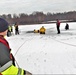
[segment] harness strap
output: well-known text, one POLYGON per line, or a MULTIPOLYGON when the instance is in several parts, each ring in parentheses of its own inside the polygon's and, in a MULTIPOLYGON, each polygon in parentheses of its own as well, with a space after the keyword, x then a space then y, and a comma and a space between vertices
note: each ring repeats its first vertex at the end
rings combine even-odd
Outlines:
POLYGON ((10 53, 10 58, 12 59, 13 63, 14 66, 15 64, 15 59, 12 53, 11 54, 11 49, 8 42, 7 41, 3 36, 0 36, 0 42, 5 45, 8 49, 10 53))
POLYGON ((6 47, 10 50, 9 44, 8 43, 4 38, 0 36, 0 42, 4 44, 5 46, 6 44, 6 47))

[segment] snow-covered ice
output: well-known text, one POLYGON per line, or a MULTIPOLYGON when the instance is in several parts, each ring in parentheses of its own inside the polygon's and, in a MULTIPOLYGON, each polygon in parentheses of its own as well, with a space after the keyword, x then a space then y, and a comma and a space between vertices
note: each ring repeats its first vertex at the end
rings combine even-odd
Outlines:
POLYGON ((69 28, 71 29, 67 30, 64 29, 66 24, 65 23, 61 23, 60 30, 61 30, 61 34, 57 34, 56 25, 55 23, 51 24, 41 24, 39 25, 40 24, 34 25, 23 25, 19 26, 20 34, 21 35, 13 35, 10 37, 5 38, 7 39, 12 49, 12 52, 15 57, 17 62, 19 66, 20 67, 24 69, 29 71, 34 74, 76 74, 76 22, 71 22, 73 23, 67 23, 69 24, 69 28), (42 35, 38 33, 29 33, 29 32, 34 30, 35 29, 39 30, 38 29, 42 26, 44 26, 46 29, 46 34, 44 35, 42 35))

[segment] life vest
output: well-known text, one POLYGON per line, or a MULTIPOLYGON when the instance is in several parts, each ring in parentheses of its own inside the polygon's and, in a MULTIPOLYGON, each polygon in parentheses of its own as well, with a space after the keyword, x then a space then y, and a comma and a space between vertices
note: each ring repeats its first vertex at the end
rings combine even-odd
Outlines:
MULTIPOLYGON (((2 72, 1 71, 0 75, 24 75, 24 70, 20 68, 15 67, 17 66, 12 65, 11 66, 2 72)), ((9 50, 10 52, 11 50, 7 41, 1 36, 0 37, 0 42, 4 44, 9 50)), ((13 58, 11 52, 10 55, 11 60, 13 58)))
POLYGON ((57 21, 57 25, 60 26, 60 21, 57 21))
POLYGON ((0 73, 3 75, 24 75, 24 70, 20 68, 18 68, 12 65, 13 66, 11 66, 7 69, 4 71, 0 73))
POLYGON ((8 31, 12 32, 11 31, 11 26, 8 26, 8 31))
POLYGON ((15 66, 15 59, 12 53, 11 54, 11 49, 7 41, 6 42, 6 38, 5 40, 1 35, 0 37, 0 42, 4 44, 9 50, 10 53, 10 57, 12 61, 14 66, 15 66))
POLYGON ((4 44, 9 50, 10 52, 10 58, 12 59, 11 49, 7 41, 1 36, 0 37, 0 42, 4 44))

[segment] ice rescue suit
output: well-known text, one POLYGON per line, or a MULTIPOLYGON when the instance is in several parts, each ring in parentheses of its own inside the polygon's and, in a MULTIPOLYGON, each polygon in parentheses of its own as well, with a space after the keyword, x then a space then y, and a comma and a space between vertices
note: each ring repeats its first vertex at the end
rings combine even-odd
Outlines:
POLYGON ((46 29, 45 29, 43 25, 40 29, 40 34, 45 34, 46 29))

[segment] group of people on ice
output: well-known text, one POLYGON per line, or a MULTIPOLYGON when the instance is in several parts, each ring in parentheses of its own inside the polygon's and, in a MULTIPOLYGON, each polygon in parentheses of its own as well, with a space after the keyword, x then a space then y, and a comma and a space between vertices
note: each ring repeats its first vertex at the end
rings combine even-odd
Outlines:
MULTIPOLYGON (((60 21, 57 19, 56 25, 57 29, 57 34, 60 34, 60 21)), ((69 24, 67 22, 65 28, 67 31, 69 28, 69 24)))
MULTIPOLYGON (((34 29, 34 33, 46 34, 45 33, 46 29, 43 25, 39 30, 34 29)), ((57 30, 57 34, 60 34, 60 22, 57 18, 56 26, 57 30)), ((69 28, 69 24, 67 22, 65 28, 67 31, 69 28)))
MULTIPOLYGON (((34 29, 34 33, 36 33, 45 34, 46 30, 47 29, 43 26, 38 30, 34 29)), ((8 37, 11 36, 13 33, 13 28, 10 24, 8 27, 7 37, 8 35, 8 37)), ((57 30, 57 34, 60 34, 60 22, 57 18, 56 26, 57 30)), ((14 27, 15 29, 15 35, 19 35, 19 30, 18 23, 15 23, 14 27)), ((69 28, 69 26, 67 22, 65 28, 67 31, 69 28)))
MULTIPOLYGON (((57 34, 60 34, 60 22, 57 18, 56 26, 57 30, 57 34)), ((69 30, 69 25, 70 24, 66 23, 65 28, 65 30, 69 30)))
POLYGON ((8 42, 5 37, 6 36, 8 31, 8 27, 9 25, 7 21, 2 18, 0 18, 0 75, 33 75, 31 73, 21 68, 16 66, 15 63, 16 60, 15 59, 12 53, 11 52, 12 49, 10 47, 8 42))
MULTIPOLYGON (((7 35, 8 37, 14 34, 13 31, 13 26, 11 25, 10 26, 9 24, 8 29, 7 35)), ((19 30, 18 23, 15 23, 14 27, 15 31, 15 35, 19 35, 19 30)))

